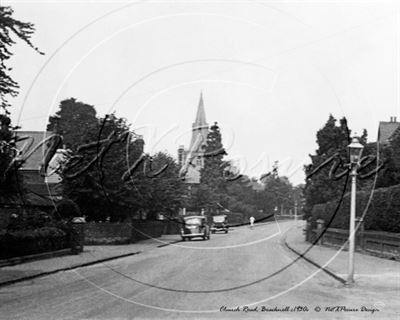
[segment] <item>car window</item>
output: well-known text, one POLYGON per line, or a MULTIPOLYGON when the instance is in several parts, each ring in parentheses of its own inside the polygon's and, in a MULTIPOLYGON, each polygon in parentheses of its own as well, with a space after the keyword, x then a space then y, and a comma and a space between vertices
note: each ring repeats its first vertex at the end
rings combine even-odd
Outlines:
POLYGON ((189 218, 191 219, 186 219, 185 222, 186 224, 197 225, 202 224, 201 219, 199 218, 189 218))
POLYGON ((214 216, 213 219, 214 222, 219 223, 220 223, 225 221, 225 217, 221 216, 214 216))

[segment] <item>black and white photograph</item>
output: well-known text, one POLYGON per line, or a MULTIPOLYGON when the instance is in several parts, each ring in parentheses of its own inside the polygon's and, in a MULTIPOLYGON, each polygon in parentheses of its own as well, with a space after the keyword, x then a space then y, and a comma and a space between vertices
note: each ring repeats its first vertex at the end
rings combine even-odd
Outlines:
POLYGON ((0 319, 9 320, 249 319, 400 319, 400 0, 0 0, 0 319))

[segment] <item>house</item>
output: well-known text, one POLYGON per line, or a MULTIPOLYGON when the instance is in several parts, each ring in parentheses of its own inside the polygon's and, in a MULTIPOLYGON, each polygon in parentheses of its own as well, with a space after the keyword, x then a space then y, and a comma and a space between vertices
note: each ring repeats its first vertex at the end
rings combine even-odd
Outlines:
POLYGON ((54 206, 54 201, 61 200, 61 178, 55 171, 52 165, 60 156, 61 149, 57 151, 53 158, 51 159, 47 173, 43 171, 44 160, 46 152, 49 147, 49 141, 44 141, 48 138, 53 135, 51 132, 45 131, 17 131, 16 133, 19 138, 26 137, 28 138, 17 142, 17 149, 22 152, 21 156, 25 159, 20 170, 23 180, 25 191, 25 198, 31 205, 48 206, 54 206))
POLYGON ((379 124, 378 131, 378 143, 382 145, 386 145, 389 144, 392 137, 395 132, 400 126, 400 122, 397 122, 397 121, 396 117, 390 117, 390 121, 389 122, 385 121, 381 121, 379 124))

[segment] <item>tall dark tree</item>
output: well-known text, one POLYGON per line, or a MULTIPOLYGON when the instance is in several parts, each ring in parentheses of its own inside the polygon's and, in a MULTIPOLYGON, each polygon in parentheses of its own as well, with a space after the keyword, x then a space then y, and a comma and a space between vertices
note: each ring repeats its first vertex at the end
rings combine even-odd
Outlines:
POLYGON ((47 130, 62 136, 65 146, 75 152, 80 145, 99 140, 100 128, 99 120, 96 116, 96 111, 94 107, 85 103, 78 101, 74 98, 71 98, 61 101, 59 110, 54 115, 49 117, 49 122, 47 126, 47 130))
POLYGON ((63 175, 63 183, 65 195, 76 202, 80 207, 83 213, 93 220, 104 220, 108 218, 112 220, 122 220, 129 214, 129 208, 133 207, 132 198, 127 196, 130 192, 126 182, 121 179, 128 169, 139 157, 143 150, 143 140, 132 139, 131 133, 125 119, 119 118, 112 114, 102 119, 96 119, 94 107, 71 100, 61 104, 62 108, 56 117, 50 117, 49 129, 62 134, 65 142, 73 151, 73 157, 66 165, 63 175))
MULTIPOLYGON (((348 163, 347 147, 350 142, 350 131, 347 126, 347 122, 346 118, 340 119, 339 125, 336 125, 336 119, 331 115, 330 115, 324 127, 317 132, 317 140, 318 148, 315 155, 310 155, 311 160, 311 164, 304 169, 307 177, 319 166, 325 161, 336 153, 339 153, 339 157, 342 159, 343 163, 348 163)), ((326 166, 320 170, 309 178, 306 182, 304 193, 306 201, 304 210, 306 218, 311 215, 311 210, 315 204, 324 203, 339 197, 343 189, 343 180, 335 181, 329 177, 330 166, 326 166)))
MULTIPOLYGON (((336 161, 341 161, 342 166, 340 170, 344 170, 347 163, 349 163, 348 146, 351 141, 351 131, 348 127, 346 118, 344 117, 339 121, 339 125, 336 125, 336 120, 331 114, 328 120, 324 127, 317 132, 317 140, 318 148, 315 155, 310 155, 311 160, 311 164, 305 168, 306 177, 309 177, 304 188, 304 195, 305 199, 304 212, 306 218, 310 216, 312 209, 315 204, 325 203, 335 199, 339 199, 345 186, 344 183, 345 179, 334 180, 330 175, 333 162, 323 167, 319 166, 336 154, 337 154, 336 161), (315 169, 320 167, 317 173, 313 173, 315 169)), ((372 150, 367 144, 367 132, 364 128, 363 133, 359 138, 360 142, 365 146, 363 155, 371 154, 372 150)), ((365 188, 371 185, 366 179, 359 182, 359 188, 365 188)))
POLYGON ((226 180, 224 176, 224 170, 228 167, 227 163, 223 161, 223 157, 227 154, 223 146, 220 129, 216 121, 210 128, 210 132, 208 133, 206 145, 204 149, 204 166, 201 172, 201 179, 200 183, 206 186, 209 190, 210 198, 207 208, 212 212, 218 210, 218 204, 226 191, 226 180))

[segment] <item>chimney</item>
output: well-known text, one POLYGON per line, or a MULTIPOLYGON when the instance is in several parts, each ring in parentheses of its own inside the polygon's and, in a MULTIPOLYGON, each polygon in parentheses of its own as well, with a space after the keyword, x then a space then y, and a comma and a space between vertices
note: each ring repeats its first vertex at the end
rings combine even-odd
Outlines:
POLYGON ((178 151, 178 162, 179 166, 183 166, 184 160, 185 162, 184 155, 184 146, 182 145, 180 145, 178 151))
POLYGON ((397 118, 395 117, 393 117, 393 122, 397 122, 397 118))

